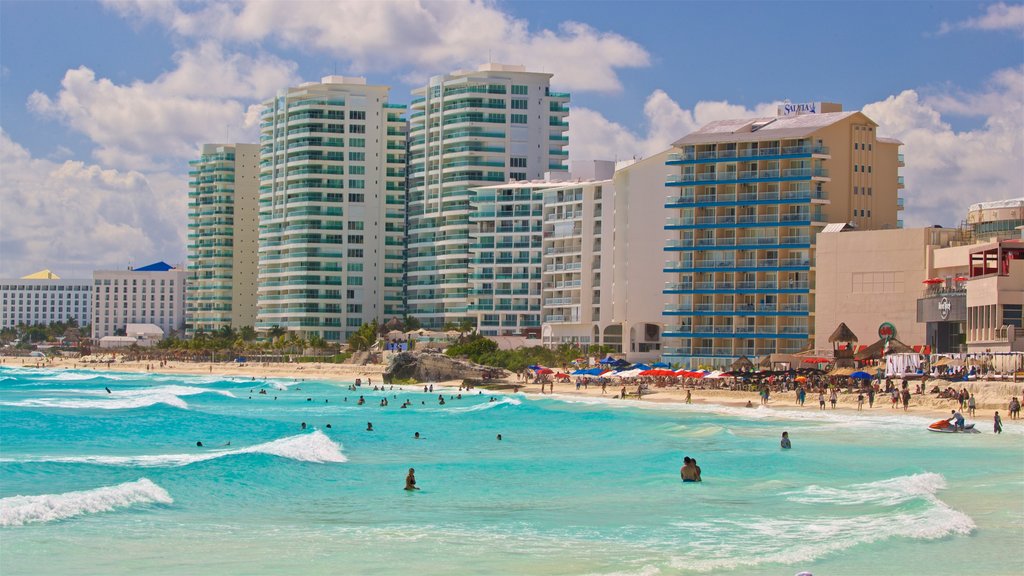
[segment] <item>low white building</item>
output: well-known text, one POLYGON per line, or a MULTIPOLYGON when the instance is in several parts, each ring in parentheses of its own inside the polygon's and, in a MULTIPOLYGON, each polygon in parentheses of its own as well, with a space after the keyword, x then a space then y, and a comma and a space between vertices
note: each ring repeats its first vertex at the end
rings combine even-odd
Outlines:
POLYGON ((89 323, 91 316, 91 281, 87 279, 62 279, 48 269, 18 279, 0 280, 0 328, 12 328, 20 324, 31 325, 45 325, 56 322, 66 322, 73 318, 80 324, 89 323))
POLYGON ((130 324, 152 324, 162 330, 164 335, 179 333, 184 329, 185 317, 185 292, 187 272, 184 268, 175 268, 163 262, 158 262, 144 267, 125 270, 94 271, 93 276, 93 305, 92 338, 98 340, 108 336, 128 336, 127 329, 130 324))

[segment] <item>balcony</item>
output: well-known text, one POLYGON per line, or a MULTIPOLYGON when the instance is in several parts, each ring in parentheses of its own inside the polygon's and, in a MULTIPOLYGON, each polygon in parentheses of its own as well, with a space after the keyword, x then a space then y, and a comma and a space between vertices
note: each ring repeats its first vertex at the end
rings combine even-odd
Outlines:
POLYGON ((829 156, 831 151, 825 146, 804 145, 800 146, 761 148, 754 148, 713 151, 687 152, 669 154, 666 164, 672 165, 683 164, 711 163, 725 161, 729 162, 784 159, 804 157, 808 157, 812 155, 829 156))

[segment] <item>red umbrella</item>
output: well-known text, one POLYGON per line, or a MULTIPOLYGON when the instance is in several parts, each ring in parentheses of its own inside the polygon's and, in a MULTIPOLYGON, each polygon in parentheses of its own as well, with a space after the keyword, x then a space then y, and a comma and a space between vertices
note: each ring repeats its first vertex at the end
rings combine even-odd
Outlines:
POLYGON ((963 276, 958 276, 954 278, 954 281, 959 282, 964 282, 968 280, 968 278, 963 276))
POLYGON ((925 280, 921 283, 932 285, 935 284, 939 284, 943 283, 943 280, 939 278, 930 278, 925 280))
POLYGON ((826 358, 807 358, 802 361, 805 363, 817 364, 824 363, 828 363, 830 360, 826 358))
POLYGON ((541 375, 551 374, 555 372, 554 371, 548 368, 543 368, 543 367, 536 371, 536 374, 541 375))
POLYGON ((661 369, 652 369, 643 371, 638 374, 640 376, 676 376, 677 374, 671 370, 661 369))
POLYGON ((567 378, 571 377, 567 374, 559 372, 560 373, 556 373, 555 376, 557 378, 567 378))

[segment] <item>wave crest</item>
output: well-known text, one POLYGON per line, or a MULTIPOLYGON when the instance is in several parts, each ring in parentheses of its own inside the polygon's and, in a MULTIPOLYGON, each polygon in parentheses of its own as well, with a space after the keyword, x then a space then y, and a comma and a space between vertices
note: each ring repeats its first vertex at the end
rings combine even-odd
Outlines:
POLYGON ((172 504, 173 500, 167 491, 146 478, 141 478, 136 481, 91 490, 29 496, 14 496, 0 499, 0 526, 19 526, 31 523, 51 522, 87 514, 105 512, 141 504, 172 504))

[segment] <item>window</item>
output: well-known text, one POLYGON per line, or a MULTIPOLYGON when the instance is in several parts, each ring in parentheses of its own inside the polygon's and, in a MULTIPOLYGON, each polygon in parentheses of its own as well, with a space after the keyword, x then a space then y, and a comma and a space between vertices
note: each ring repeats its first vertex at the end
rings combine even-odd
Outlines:
POLYGON ((1003 318, 1002 325, 1010 325, 1019 328, 1024 327, 1022 324, 1022 305, 1006 304, 1008 305, 1003 305, 1003 318))
POLYGON ((361 162, 365 161, 365 152, 349 152, 349 161, 356 161, 361 162))
POLYGON ((346 305, 346 312, 353 313, 357 314, 362 313, 362 308, 363 308, 361 304, 356 304, 350 303, 346 305))
POLYGON ((349 118, 352 120, 365 120, 366 116, 366 111, 349 111, 349 118))
POLYGON ((868 187, 867 189, 867 193, 870 197, 872 195, 872 191, 873 191, 872 187, 868 187))
POLYGON ((856 164, 853 165, 854 171, 855 173, 858 172, 858 165, 856 164))
POLYGON ((363 278, 360 276, 349 276, 346 281, 347 285, 355 286, 359 286, 363 285, 363 278))
POLYGON ((347 256, 350 258, 363 258, 363 249, 351 249, 351 248, 347 250, 347 256))
POLYGON ((526 110, 528 107, 528 101, 525 99, 511 99, 511 108, 519 110, 526 110))
POLYGON ((365 200, 365 195, 361 193, 350 193, 348 196, 348 201, 351 203, 363 203, 365 200))
POLYGON ((512 180, 527 180, 526 173, 524 172, 510 172, 509 177, 512 180))
POLYGON ((510 157, 510 167, 517 168, 527 168, 527 159, 524 157, 510 157))
POLYGON ((346 290, 346 299, 350 300, 355 298, 355 291, 353 290, 346 290))
POLYGON ((363 272, 363 262, 348 262, 347 265, 347 272, 363 272))
POLYGON ((859 193, 859 187, 855 186, 854 187, 853 193, 856 195, 860 194, 859 193))
POLYGON ((518 95, 528 95, 528 87, 524 85, 513 85, 511 88, 511 93, 518 95))
POLYGON ((348 224, 348 230, 364 230, 364 222, 360 221, 349 221, 348 224))
POLYGON ((869 208, 867 211, 867 217, 871 218, 871 211, 869 208))
POLYGON ((873 172, 872 171, 872 166, 870 165, 867 166, 868 172, 869 173, 873 172))
POLYGON ((361 138, 350 138, 349 143, 350 147, 357 147, 361 148, 365 147, 365 139, 361 138))
POLYGON ((511 114, 511 123, 516 124, 527 124, 527 115, 523 114, 511 114))
POLYGON ((365 125, 359 124, 349 124, 349 133, 354 134, 366 134, 366 129, 365 125))
POLYGON ((350 244, 363 244, 363 235, 348 235, 347 242, 350 244))
POLYGON ((347 182, 350 189, 365 189, 365 180, 359 179, 351 179, 347 182))
POLYGON ((353 165, 355 166, 350 166, 349 173, 355 175, 365 175, 365 166, 357 165, 353 165))
POLYGON ((351 327, 361 327, 363 321, 358 317, 352 318, 346 318, 346 326, 351 327))

